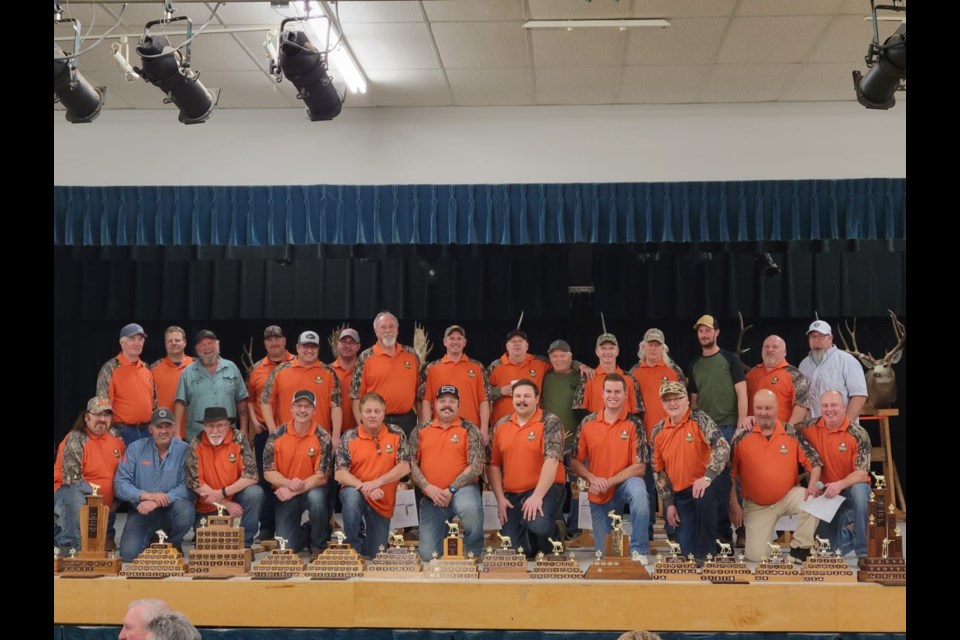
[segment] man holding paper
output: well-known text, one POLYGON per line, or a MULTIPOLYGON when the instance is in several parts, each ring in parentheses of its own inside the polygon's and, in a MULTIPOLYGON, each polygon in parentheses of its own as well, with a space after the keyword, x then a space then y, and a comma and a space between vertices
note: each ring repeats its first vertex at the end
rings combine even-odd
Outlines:
POLYGON ((779 518, 786 515, 799 514, 799 523, 792 540, 790 554, 803 561, 809 555, 818 519, 801 509, 801 505, 809 498, 816 495, 822 466, 816 450, 789 424, 783 424, 778 418, 778 404, 776 395, 770 390, 762 389, 753 396, 754 426, 749 430, 738 430, 731 444, 732 484, 729 499, 730 521, 737 527, 744 526, 746 530, 745 556, 749 561, 758 562, 765 555, 779 518), (802 465, 809 473, 808 488, 799 486, 798 465, 802 465), (739 477, 742 485, 743 507, 738 504, 735 481, 739 477))

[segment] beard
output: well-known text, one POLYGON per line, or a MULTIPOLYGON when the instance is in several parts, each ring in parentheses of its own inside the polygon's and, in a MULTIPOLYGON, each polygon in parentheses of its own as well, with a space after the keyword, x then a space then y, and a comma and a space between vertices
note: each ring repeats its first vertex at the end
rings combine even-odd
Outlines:
POLYGON ((215 353, 208 355, 199 355, 198 358, 203 366, 210 366, 216 363, 219 357, 219 354, 215 352, 215 353))
POLYGON ((392 347, 396 345, 397 340, 397 336, 385 336, 381 338, 382 344, 387 347, 392 347))

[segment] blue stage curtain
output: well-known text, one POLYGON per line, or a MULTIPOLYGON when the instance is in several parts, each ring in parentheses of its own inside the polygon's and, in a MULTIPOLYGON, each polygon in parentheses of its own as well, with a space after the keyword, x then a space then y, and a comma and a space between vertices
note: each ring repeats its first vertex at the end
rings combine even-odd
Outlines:
POLYGON ((584 243, 658 243, 905 239, 906 179, 871 178, 867 179, 651 183, 345 186, 341 185, 251 186, 192 186, 54 187, 54 245, 76 246, 192 246, 213 245, 245 247, 326 244, 343 245, 372 244, 405 245, 483 244, 506 245, 584 243))

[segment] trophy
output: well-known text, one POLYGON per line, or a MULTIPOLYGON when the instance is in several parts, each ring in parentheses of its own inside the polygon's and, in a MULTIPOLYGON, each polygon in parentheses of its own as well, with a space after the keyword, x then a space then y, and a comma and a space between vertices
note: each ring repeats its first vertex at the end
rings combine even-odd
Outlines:
POLYGON ((462 531, 458 522, 445 521, 448 527, 448 536, 443 540, 442 551, 442 557, 434 557, 430 562, 425 574, 426 578, 449 579, 478 579, 479 575, 477 560, 472 552, 464 558, 462 531))
POLYGON ((527 572, 527 560, 522 548, 516 550, 512 549, 512 541, 510 536, 505 536, 499 531, 494 531, 495 535, 499 538, 500 544, 499 548, 487 547, 483 558, 480 578, 525 579, 531 575, 527 572))
POLYGON ((71 549, 70 557, 62 559, 62 570, 60 575, 65 578, 92 578, 108 575, 116 576, 121 572, 122 560, 112 553, 108 556, 105 546, 109 514, 109 509, 103 502, 103 496, 97 492, 101 486, 91 483, 92 493, 85 497, 85 504, 80 507, 79 512, 81 543, 79 552, 71 549))
POLYGON ((630 554, 630 536, 623 531, 623 526, 622 516, 612 509, 607 513, 611 521, 611 531, 606 534, 603 552, 599 548, 596 552, 596 559, 588 568, 585 575, 586 579, 608 580, 619 579, 648 580, 650 576, 645 567, 646 559, 638 553, 630 554))
POLYGON ((903 554, 903 542, 900 529, 897 525, 894 504, 884 477, 870 472, 876 483, 873 489, 868 504, 867 547, 867 557, 858 559, 859 567, 857 580, 861 582, 874 582, 886 585, 906 585, 906 563, 903 554))
POLYGON ((350 578, 362 576, 364 571, 364 562, 358 552, 345 542, 347 538, 343 530, 333 530, 331 537, 331 542, 326 549, 317 555, 304 571, 303 575, 314 580, 345 580, 350 578))
POLYGON ((187 565, 180 551, 166 542, 168 535, 162 529, 155 532, 159 542, 150 544, 134 561, 126 566, 120 573, 120 577, 139 579, 161 579, 169 577, 183 577, 187 570, 187 565))

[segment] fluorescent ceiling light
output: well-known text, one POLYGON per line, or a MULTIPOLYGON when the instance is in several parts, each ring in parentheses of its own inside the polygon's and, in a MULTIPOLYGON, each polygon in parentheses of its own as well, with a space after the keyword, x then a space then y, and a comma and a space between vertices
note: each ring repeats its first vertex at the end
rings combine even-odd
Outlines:
POLYGON ((623 30, 629 28, 642 28, 646 27, 663 28, 671 26, 669 22, 663 19, 585 19, 581 20, 530 20, 523 25, 523 29, 565 29, 569 30, 577 28, 617 28, 623 30))
POLYGON ((310 2, 310 15, 312 19, 303 21, 302 23, 312 43, 322 51, 329 49, 330 44, 337 43, 336 47, 328 52, 328 59, 339 72, 349 91, 353 93, 367 93, 367 82, 359 65, 353 56, 345 39, 338 31, 338 25, 334 24, 330 17, 317 2, 310 2), (316 18, 324 18, 324 23, 319 22, 316 18), (332 42, 327 39, 328 33, 332 42))

